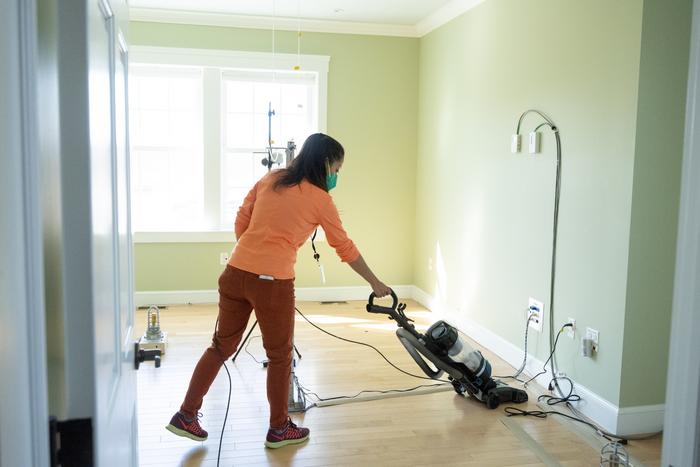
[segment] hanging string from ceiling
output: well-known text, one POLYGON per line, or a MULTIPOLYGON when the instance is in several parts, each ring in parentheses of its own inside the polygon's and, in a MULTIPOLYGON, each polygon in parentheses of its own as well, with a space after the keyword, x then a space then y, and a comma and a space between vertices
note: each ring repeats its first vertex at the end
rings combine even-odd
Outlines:
POLYGON ((300 9, 301 0, 297 0, 297 56, 296 65, 292 68, 296 71, 301 70, 301 34, 302 36, 301 27, 301 7, 300 9))
POLYGON ((272 55, 272 74, 273 82, 276 81, 276 21, 277 17, 276 12, 276 1, 272 0, 272 39, 271 49, 272 55))

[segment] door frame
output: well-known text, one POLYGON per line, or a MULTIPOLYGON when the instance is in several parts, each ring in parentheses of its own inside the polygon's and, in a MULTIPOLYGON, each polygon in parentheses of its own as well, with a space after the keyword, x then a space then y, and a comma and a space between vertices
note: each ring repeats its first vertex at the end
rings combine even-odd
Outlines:
POLYGON ((0 368, 5 369, 0 381, 0 394, 11 395, 0 399, 0 466, 7 467, 18 465, 49 465, 48 398, 47 381, 42 222, 38 142, 36 84, 37 37, 36 4, 35 0, 14 0, 5 3, 0 20, 0 62, 4 65, 3 78, 0 82, 0 97, 6 110, 0 116, 0 138, 4 152, 0 160, 0 205, 3 216, 0 226, 0 255, 3 259, 3 269, 0 273, 0 309, 1 337, 0 368))
POLYGON ((690 59, 687 92, 685 134, 679 214, 678 236, 674 285, 673 309, 666 396, 666 407, 661 464, 665 466, 700 465, 700 358, 700 341, 696 338, 700 333, 700 289, 698 285, 700 281, 700 2, 695 1, 693 7, 690 59))

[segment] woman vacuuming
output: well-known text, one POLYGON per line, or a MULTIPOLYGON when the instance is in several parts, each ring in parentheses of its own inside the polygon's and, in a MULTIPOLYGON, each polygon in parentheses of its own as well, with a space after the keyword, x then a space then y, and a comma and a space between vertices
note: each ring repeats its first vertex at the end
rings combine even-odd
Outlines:
POLYGON ((206 441, 208 434, 199 424, 198 415, 203 399, 223 363, 236 351, 253 309, 261 331, 263 344, 269 362, 267 372, 267 394, 270 410, 270 425, 264 446, 275 448, 307 441, 310 429, 296 426, 288 416, 288 396, 291 371, 295 307, 294 272, 297 252, 318 225, 323 228, 328 244, 335 249, 339 257, 368 282, 378 298, 388 295, 391 290, 374 275, 343 228, 337 209, 329 193, 336 185, 339 171, 344 161, 344 149, 340 143, 328 135, 318 133, 310 136, 288 168, 271 172, 259 180, 249 192, 238 211, 235 223, 237 242, 226 268, 219 279, 219 303, 218 324, 211 346, 205 351, 195 368, 183 403, 166 428, 173 433, 199 441, 206 441))

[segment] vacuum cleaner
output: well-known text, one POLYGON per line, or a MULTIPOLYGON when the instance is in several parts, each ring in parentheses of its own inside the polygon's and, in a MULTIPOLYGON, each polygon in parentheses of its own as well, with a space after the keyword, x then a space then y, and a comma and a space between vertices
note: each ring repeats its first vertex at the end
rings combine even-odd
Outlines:
POLYGON ((424 373, 429 377, 438 380, 445 372, 458 395, 466 393, 483 403, 490 409, 495 409, 502 403, 522 403, 528 400, 527 394, 524 390, 513 388, 502 382, 491 377, 491 365, 478 350, 474 350, 464 338, 460 336, 458 330, 445 321, 439 321, 430 326, 424 334, 419 333, 404 312, 406 306, 403 302, 399 305, 397 295, 392 291, 391 295, 393 302, 391 307, 374 305, 375 293, 370 294, 366 308, 367 312, 387 315, 399 325, 396 334, 400 341, 424 373), (436 369, 430 368, 429 361, 436 369))

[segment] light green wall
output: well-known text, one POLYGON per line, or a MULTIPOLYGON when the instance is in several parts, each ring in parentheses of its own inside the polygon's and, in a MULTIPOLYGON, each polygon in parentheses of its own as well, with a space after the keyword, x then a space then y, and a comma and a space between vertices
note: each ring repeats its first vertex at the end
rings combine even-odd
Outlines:
MULTIPOLYGON (((306 33, 303 53, 331 55, 328 130, 345 144, 349 154, 335 197, 349 232, 383 280, 395 284, 415 284, 436 297, 458 318, 470 318, 521 348, 525 309, 529 295, 548 302, 555 157, 553 134, 545 132, 542 155, 510 154, 510 136, 522 111, 534 107, 548 113, 561 130, 563 153, 555 312, 557 326, 571 317, 577 320, 577 340, 561 337, 557 356, 562 371, 609 401, 622 407, 663 403, 673 275, 691 0, 674 0, 672 7, 657 1, 489 0, 419 40, 306 33), (579 338, 587 326, 600 330, 600 352, 593 360, 579 357, 579 338)), ((137 290, 212 289, 220 269, 218 256, 229 244, 140 244, 136 246, 137 290)), ((209 27, 132 23, 132 44, 269 51, 270 32, 209 27)), ((363 283, 323 244, 319 245, 331 286, 363 283)), ((320 286, 317 270, 306 245, 297 263, 297 286, 320 286)), ((530 333, 529 349, 542 361, 548 356, 547 334, 530 333)), ((281 32, 278 51, 295 52, 294 34, 281 32)), ((540 120, 529 115, 521 131, 526 134, 540 120)))
POLYGON ((692 0, 674 0, 669 2, 645 1, 644 9, 635 159, 630 243, 620 406, 624 407, 664 403, 665 395, 675 262, 681 166, 682 156, 692 0))
MULTIPOLYGON (((594 360, 578 357, 579 341, 561 337, 557 354, 560 367, 583 385, 615 404, 619 402, 626 297, 638 89, 642 1, 489 0, 423 38, 420 45, 419 147, 418 160, 415 283, 441 299, 457 318, 468 317, 522 348, 525 310, 529 296, 548 302, 555 159, 554 136, 545 132, 542 155, 510 154, 510 140, 521 112, 532 107, 546 112, 560 128, 563 152, 554 324, 562 325, 569 316, 576 319, 579 331, 589 326, 600 331, 600 352, 594 360)), ((547 332, 530 334, 530 348, 542 362, 548 357, 547 332)), ((521 133, 527 134, 541 120, 527 116, 521 133)))
MULTIPOLYGON (((333 195, 347 231, 377 275, 388 284, 411 284, 413 275, 413 233, 417 127, 418 39, 351 35, 305 33, 302 38, 302 53, 331 56, 328 83, 328 133, 340 140, 346 150, 345 164, 333 195)), ((219 264, 219 252, 230 250, 233 244, 137 244, 135 250, 136 291, 216 289, 216 279, 222 268, 219 264)), ((131 45, 141 45, 270 52, 271 48, 271 31, 133 22, 130 27, 131 45)), ((329 286, 363 285, 364 281, 345 265, 323 244, 319 245, 329 286)), ((298 287, 315 287, 322 286, 310 247, 304 246, 300 251, 296 270, 298 287)), ((277 31, 276 52, 296 54, 296 32, 277 31)))

